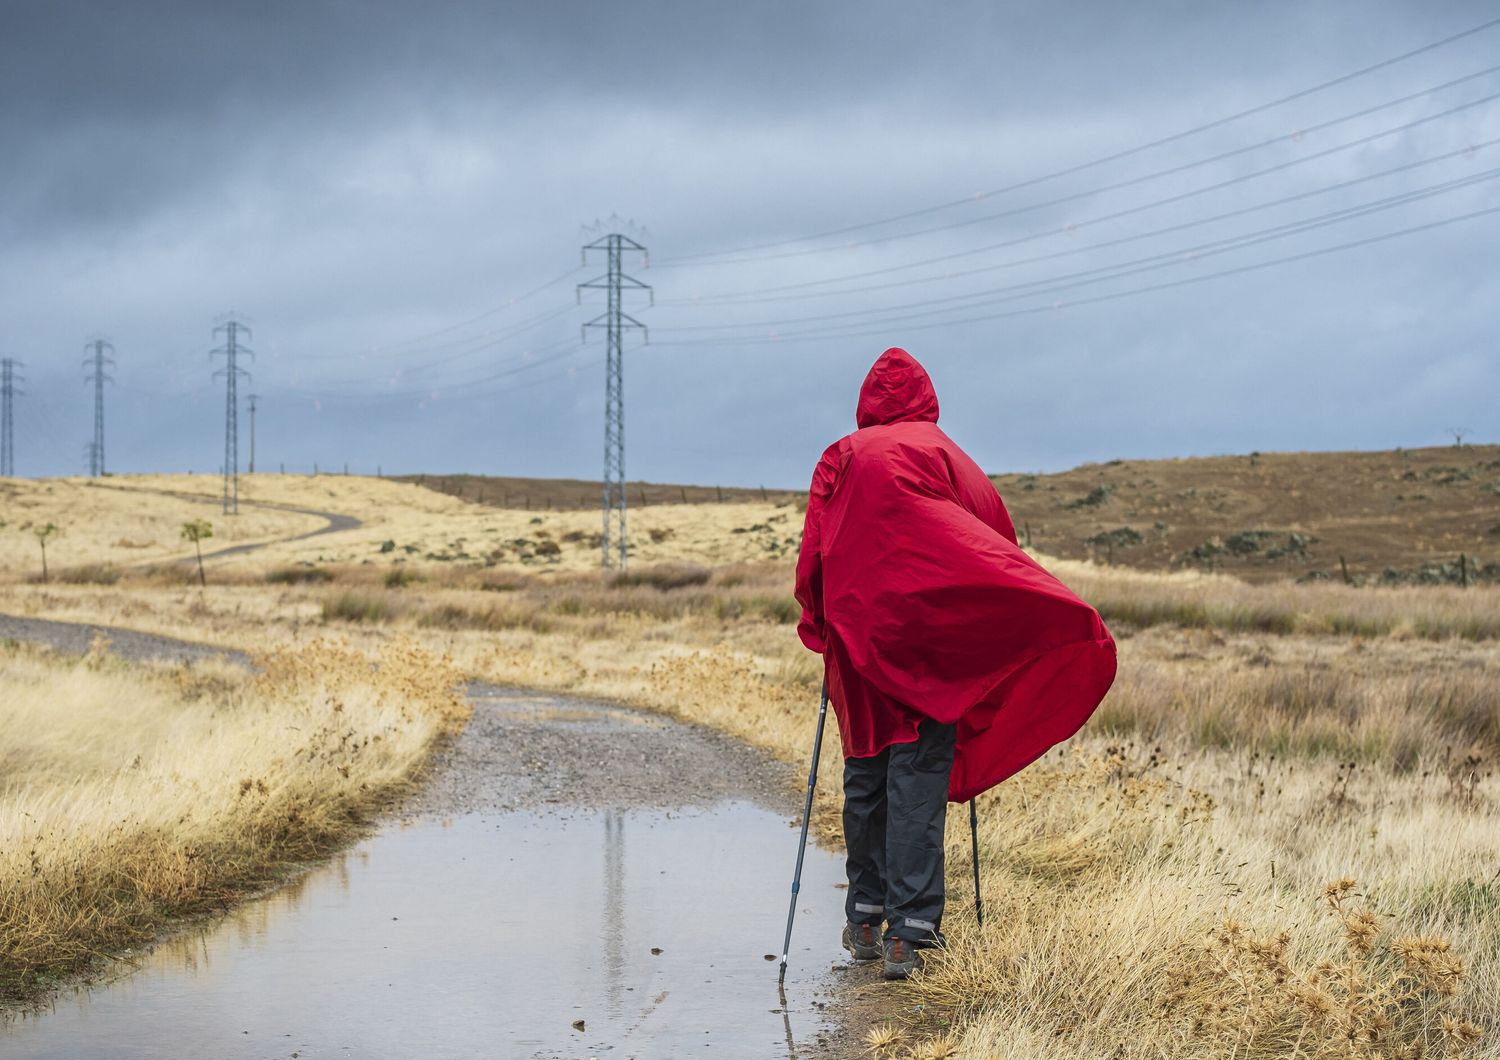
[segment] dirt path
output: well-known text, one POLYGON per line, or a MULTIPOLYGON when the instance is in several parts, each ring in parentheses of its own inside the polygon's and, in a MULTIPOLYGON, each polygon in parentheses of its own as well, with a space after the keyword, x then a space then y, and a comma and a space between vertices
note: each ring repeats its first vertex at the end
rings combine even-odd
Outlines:
POLYGON ((17 616, 0 613, 0 641, 11 640, 45 644, 67 654, 85 654, 98 636, 108 638, 113 653, 132 661, 156 661, 179 662, 221 657, 243 664, 249 661, 244 652, 110 626, 17 616))
MULTIPOLYGON (((215 1032, 193 1023, 195 1012, 229 1010, 245 1035, 220 1041, 223 1056, 270 1055, 252 1017, 268 980, 298 982, 281 961, 312 962, 317 981, 345 985, 367 967, 426 1001, 458 1052, 510 1037, 518 1056, 673 1055, 690 1046, 697 1055, 843 1058, 859 1055, 858 1041, 830 1030, 829 1020, 850 985, 826 973, 839 956, 836 935, 842 905, 837 858, 819 851, 805 878, 789 1006, 776 998, 774 968, 762 956, 778 945, 795 834, 787 822, 799 812, 794 769, 710 730, 605 703, 518 692, 475 682, 467 689, 476 711, 463 734, 437 754, 425 782, 377 835, 287 888, 236 910, 221 927, 191 928, 187 940, 165 939, 122 990, 107 985, 60 998, 52 1013, 0 1031, 0 1052, 23 1057, 88 1054, 100 1026, 108 1026, 112 1047, 141 1035, 153 1049, 215 1032), (462 1017, 472 989, 504 978, 517 1012, 462 1017), (257 948, 244 920, 260 924, 276 904, 288 905, 280 946, 257 948), (420 939, 402 942, 368 933, 369 924, 421 923, 420 939), (207 984, 182 973, 210 951, 218 970, 207 984), (570 1027, 564 1001, 578 1011, 586 1030, 570 1027), (235 995, 237 967, 254 984, 235 995), (495 901, 521 926, 510 934, 495 901), (159 1029, 181 1020, 180 1039, 159 1029), (520 974, 536 961, 536 980, 520 974)), ((0 615, 0 634, 82 654, 100 632, 119 655, 138 660, 185 660, 217 655, 245 662, 240 653, 122 629, 0 615)), ((365 1003, 348 984, 313 1002, 305 982, 277 1000, 277 1033, 299 1042, 301 1057, 334 1055, 334 1042, 371 1044, 350 1006, 365 1003)))
MULTIPOLYGON (((326 534, 358 529, 364 525, 362 520, 347 514, 307 508, 267 501, 251 501, 242 499, 240 503, 252 507, 289 512, 321 518, 327 521, 327 525, 318 529, 287 537, 226 547, 202 554, 202 560, 207 560, 249 553, 271 545, 295 542, 326 534)), ((155 494, 209 504, 221 504, 221 498, 211 495, 188 492, 111 484, 105 487, 126 492, 155 494)), ((160 565, 161 560, 137 565, 138 569, 160 565)))

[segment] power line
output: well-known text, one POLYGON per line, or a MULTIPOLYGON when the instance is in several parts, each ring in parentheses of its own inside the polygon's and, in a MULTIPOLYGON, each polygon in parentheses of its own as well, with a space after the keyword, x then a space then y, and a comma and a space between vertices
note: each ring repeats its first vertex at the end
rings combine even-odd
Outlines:
POLYGON ((985 192, 869 221, 842 226, 807 235, 747 245, 725 250, 678 256, 658 262, 660 266, 701 261, 705 258, 753 252, 833 237, 965 206, 989 197, 1006 194, 1112 163, 1182 140, 1307 97, 1471 37, 1500 25, 1500 18, 1495 18, 1443 38, 1258 105, 1132 147, 985 192))
POLYGON ((263 384, 269 388, 305 396, 335 400, 406 398, 424 398, 444 391, 461 390, 469 393, 473 388, 531 370, 536 367, 571 357, 582 351, 583 345, 577 338, 571 337, 543 345, 497 362, 503 364, 520 360, 525 362, 514 367, 475 378, 448 383, 398 390, 354 392, 322 391, 296 385, 263 384), (547 357, 536 356, 555 350, 564 351, 547 357))
MULTIPOLYGON (((483 352, 529 331, 543 324, 573 312, 576 307, 576 303, 567 303, 507 328, 502 332, 489 335, 479 340, 469 339, 463 340, 470 345, 456 353, 415 364, 404 364, 396 367, 395 374, 406 375, 419 373, 483 352)), ((320 381, 320 385, 352 383, 364 384, 368 382, 368 376, 355 379, 328 379, 320 381)), ((318 355, 302 355, 299 360, 320 359, 318 355)))
MULTIPOLYGON (((969 317, 964 317, 908 325, 914 330, 963 325, 1064 310, 1080 306, 1096 304, 1182 287, 1310 259, 1378 243, 1500 213, 1500 207, 1490 207, 1356 240, 1213 272, 1126 290, 1055 303, 969 317)), ((757 338, 705 340, 667 340, 656 343, 662 346, 684 346, 769 345, 808 340, 826 341, 831 338, 857 338, 889 335, 889 326, 832 332, 827 329, 757 338)))
POLYGON ((975 292, 921 300, 883 307, 877 312, 897 315, 871 321, 869 308, 778 319, 727 324, 678 326, 664 329, 673 333, 748 328, 762 329, 860 316, 875 324, 902 321, 954 308, 965 309, 1018 297, 1007 293, 1040 287, 1050 292, 1133 274, 1219 254, 1362 217, 1468 187, 1500 177, 1500 167, 1478 173, 1318 215, 1118 263, 975 292), (957 301, 974 303, 966 306, 953 306, 957 301), (926 310, 912 315, 904 310, 926 310), (944 306, 942 310, 925 309, 931 306, 944 306))
POLYGON ((532 297, 564 282, 581 271, 583 266, 577 266, 519 295, 508 299, 503 303, 466 320, 408 339, 386 344, 386 348, 408 345, 421 342, 427 339, 456 331, 500 313, 532 297))
MULTIPOLYGON (((1304 200, 1461 157, 1471 157, 1486 148, 1500 144, 1500 138, 1480 141, 1451 151, 1327 185, 1211 215, 1095 243, 973 268, 933 275, 823 291, 808 291, 804 289, 866 277, 887 274, 1017 246, 1058 235, 1075 235, 1078 231, 1202 194, 1204 190, 1196 189, 1147 203, 1069 223, 1065 228, 1034 232, 981 247, 843 276, 775 286, 737 294, 731 293, 696 298, 664 300, 659 304, 688 307, 723 305, 731 306, 825 298, 940 282, 1012 268, 1152 238, 1210 224, 1304 200), (798 292, 761 297, 755 296, 765 292, 798 292)), ((1217 184, 1206 190, 1220 190, 1217 184)))
POLYGON ((624 249, 645 252, 646 248, 627 236, 612 233, 582 247, 584 262, 592 249, 606 252, 607 268, 605 275, 577 285, 579 303, 584 289, 604 289, 607 293, 607 307, 604 313, 583 325, 584 336, 590 327, 604 327, 606 331, 606 388, 604 446, 602 564, 606 568, 611 565, 611 532, 617 537, 619 569, 626 569, 628 553, 626 519, 627 511, 624 434, 622 336, 625 329, 639 329, 647 336, 645 325, 623 312, 622 296, 625 289, 651 291, 651 287, 621 272, 621 256, 624 249))
POLYGON ((550 309, 512 323, 498 330, 492 329, 478 335, 464 336, 425 346, 402 350, 388 348, 354 353, 326 354, 301 354, 299 360, 350 361, 365 362, 375 358, 392 357, 409 357, 431 352, 462 347, 457 353, 435 359, 432 364, 444 363, 485 349, 497 343, 524 332, 539 324, 571 312, 575 307, 575 303, 563 303, 550 309))
MULTIPOLYGON (((777 254, 700 263, 707 265, 741 264, 844 251, 873 243, 884 244, 991 222, 1090 198, 1200 168, 1286 142, 1290 137, 1279 135, 1258 142, 1229 149, 1200 159, 1178 164, 1126 179, 980 216, 881 237, 867 242, 804 249, 777 254)), ((1500 97, 1500 92, 1441 111, 1414 122, 1409 122, 1338 147, 1284 162, 1212 187, 1222 187, 1302 164, 1351 147, 1470 109, 1500 97)), ((1445 89, 1500 72, 1500 64, 1422 90, 1297 130, 1293 137, 1300 138, 1401 105, 1445 89)))

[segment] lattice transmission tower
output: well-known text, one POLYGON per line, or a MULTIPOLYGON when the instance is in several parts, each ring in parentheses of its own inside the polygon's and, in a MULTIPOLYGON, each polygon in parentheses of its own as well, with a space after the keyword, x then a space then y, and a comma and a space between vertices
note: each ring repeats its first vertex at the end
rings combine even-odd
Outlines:
POLYGON ((237 385, 240 376, 249 378, 250 373, 238 366, 238 358, 242 355, 253 357, 253 351, 241 344, 241 337, 249 337, 253 334, 247 324, 231 316, 214 328, 214 336, 225 335, 224 344, 212 350, 210 356, 225 356, 225 367, 214 372, 214 378, 225 377, 226 386, 225 452, 223 468, 223 513, 238 514, 238 431, 237 414, 238 408, 237 385))
POLYGON ((0 358, 0 477, 13 477, 15 473, 14 466, 14 397, 21 393, 14 384, 23 377, 16 374, 15 369, 23 363, 11 357, 0 358))
POLYGON ((114 353, 113 344, 102 338, 96 338, 84 346, 92 354, 82 362, 87 370, 85 382, 94 385, 94 423, 93 438, 87 447, 91 477, 99 477, 105 474, 104 382, 114 382, 107 370, 114 366, 114 360, 104 352, 114 353))
POLYGON ((607 271, 602 277, 577 285, 580 304, 583 290, 589 288, 607 290, 607 307, 604 313, 583 325, 585 339, 589 328, 605 328, 607 346, 604 448, 602 566, 612 566, 612 544, 617 551, 619 568, 625 569, 628 557, 622 358, 623 334, 626 329, 639 329, 648 338, 647 327, 623 311, 623 291, 628 290, 646 291, 655 304, 651 287, 622 273, 621 254, 627 250, 646 252, 646 248, 627 236, 613 232, 582 247, 585 265, 590 251, 604 251, 607 257, 607 271))
POLYGON ((248 411, 250 416, 250 444, 248 468, 248 473, 254 475, 256 468, 255 454, 256 450, 256 414, 259 395, 253 393, 248 395, 247 400, 248 411))

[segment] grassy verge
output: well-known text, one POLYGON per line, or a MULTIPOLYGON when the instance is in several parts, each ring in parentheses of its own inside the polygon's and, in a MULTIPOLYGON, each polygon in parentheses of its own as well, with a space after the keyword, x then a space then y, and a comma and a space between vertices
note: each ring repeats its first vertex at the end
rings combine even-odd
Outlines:
MULTIPOLYGON (((916 1000, 947 1013, 951 1034, 926 1041, 898 1024, 884 1031, 886 1055, 1070 1057, 1500 1056, 1500 880, 1494 838, 1500 831, 1493 763, 1500 734, 1500 641, 1482 632, 1500 605, 1493 589, 1357 589, 1326 585, 1245 587, 1224 578, 1143 575, 1059 563, 1060 573, 1118 615, 1156 613, 1156 620, 1121 621, 1121 677, 1097 718, 1074 743, 980 801, 987 924, 981 933, 969 914, 967 823, 956 813, 949 834, 951 952, 908 988, 916 1000), (1298 617, 1287 623, 1234 618, 1245 599, 1298 617)), ((389 584, 379 568, 336 568, 328 584, 250 579, 202 593, 164 585, 123 595, 110 586, 14 587, 0 607, 170 631, 189 622, 204 639, 271 644, 332 627, 369 649, 404 634, 450 656, 462 671, 504 683, 614 698, 714 726, 802 767, 811 743, 819 668, 794 638, 784 562, 656 572, 641 569, 623 581, 581 572, 531 576, 468 567, 389 584)), ((837 844, 837 769, 822 770, 817 832, 837 844)))
POLYGON ((341 845, 366 824, 371 812, 407 784, 437 739, 459 726, 467 708, 454 692, 456 676, 439 658, 414 645, 391 641, 376 658, 327 642, 271 653, 255 675, 214 663, 161 671, 133 667, 96 652, 81 661, 63 661, 21 646, 0 649, 0 831, 0 1003, 26 1001, 68 976, 93 968, 107 955, 150 939, 177 918, 213 911, 341 845))

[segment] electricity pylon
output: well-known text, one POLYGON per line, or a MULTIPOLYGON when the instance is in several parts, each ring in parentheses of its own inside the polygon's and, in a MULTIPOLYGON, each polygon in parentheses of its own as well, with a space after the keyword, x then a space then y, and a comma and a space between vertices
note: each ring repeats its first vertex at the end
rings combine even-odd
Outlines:
POLYGON ((225 343, 210 352, 211 357, 222 355, 226 358, 225 367, 215 372, 214 377, 224 376, 226 383, 226 404, 223 510, 224 514, 238 514, 238 473, 237 384, 240 376, 249 377, 250 373, 237 365, 239 355, 254 356, 253 351, 239 343, 241 335, 248 337, 253 333, 248 326, 231 315, 213 329, 216 338, 222 331, 225 337, 225 343))
POLYGON ((11 357, 0 358, 0 477, 14 477, 14 397, 21 392, 15 388, 16 381, 22 378, 15 373, 15 368, 23 363, 11 357))
POLYGON ((646 253, 646 248, 627 236, 615 232, 583 246, 583 262, 587 264, 589 250, 603 250, 607 256, 607 271, 603 276, 578 285, 579 303, 586 287, 607 290, 607 307, 604 313, 583 325, 585 340, 590 327, 605 327, 607 341, 603 497, 602 566, 611 567, 611 545, 616 542, 620 570, 626 567, 628 550, 626 520, 627 508, 625 466, 622 345, 623 333, 626 328, 639 328, 648 339, 647 327, 622 311, 622 293, 624 289, 645 290, 654 299, 651 287, 622 273, 621 256, 625 249, 646 253))
POLYGON ((106 339, 96 338, 84 347, 93 353, 83 363, 88 372, 84 381, 94 384, 94 425, 93 440, 88 446, 91 477, 99 477, 105 473, 104 394, 104 382, 114 382, 108 373, 108 368, 115 366, 113 358, 106 355, 105 350, 114 353, 114 347, 106 339))
POLYGON ((253 475, 255 471, 256 429, 256 403, 259 396, 253 393, 248 395, 247 400, 250 419, 250 445, 248 469, 248 473, 253 475))

